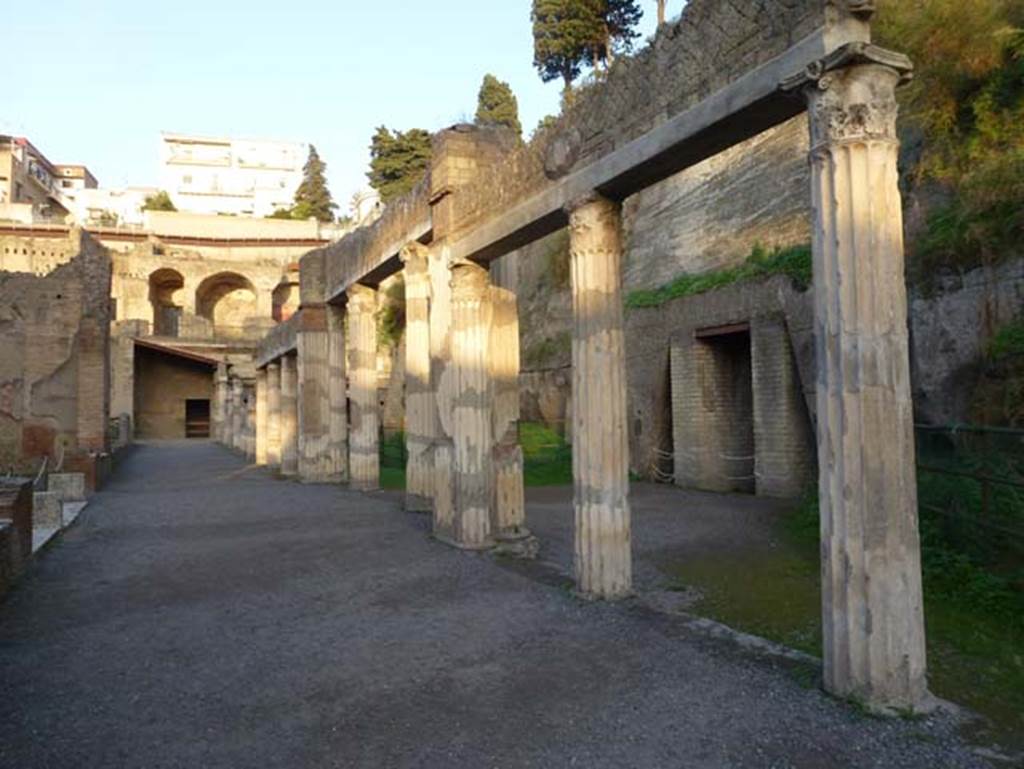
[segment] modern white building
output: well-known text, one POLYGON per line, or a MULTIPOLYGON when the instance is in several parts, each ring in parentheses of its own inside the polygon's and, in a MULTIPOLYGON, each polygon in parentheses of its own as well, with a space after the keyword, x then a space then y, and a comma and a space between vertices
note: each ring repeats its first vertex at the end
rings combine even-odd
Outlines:
POLYGON ((172 133, 162 133, 160 145, 160 189, 167 191, 177 209, 183 212, 253 216, 268 216, 278 209, 292 207, 296 190, 302 179, 302 169, 308 157, 308 145, 303 143, 261 140, 194 136, 172 133))

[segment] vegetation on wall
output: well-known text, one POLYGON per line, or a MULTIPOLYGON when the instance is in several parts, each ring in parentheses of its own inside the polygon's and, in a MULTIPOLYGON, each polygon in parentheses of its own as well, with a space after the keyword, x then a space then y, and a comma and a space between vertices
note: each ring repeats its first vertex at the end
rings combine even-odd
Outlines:
POLYGON ((405 288, 403 276, 399 273, 394 280, 387 288, 384 293, 383 301, 377 312, 377 326, 378 338, 383 345, 394 348, 398 345, 405 330, 405 288))
POLYGON ((142 210, 175 212, 177 210, 170 197, 166 191, 159 191, 153 195, 147 196, 142 206, 142 210))
POLYGON ((367 175, 370 184, 380 195, 381 201, 385 203, 404 194, 414 188, 424 176, 429 165, 432 152, 430 132, 416 128, 405 131, 392 130, 380 125, 372 139, 370 149, 371 156, 370 169, 367 175))
POLYGON ((631 291, 626 298, 626 306, 632 308, 649 308, 658 307, 673 299, 700 294, 743 281, 759 279, 781 274, 789 277, 798 290, 806 290, 810 285, 812 277, 811 247, 804 245, 769 250, 756 243, 745 262, 738 266, 700 274, 682 274, 670 282, 656 289, 631 291))
POLYGON ((521 135, 522 129, 518 114, 518 102, 509 84, 490 74, 485 74, 478 95, 478 104, 475 116, 475 124, 483 126, 504 126, 513 130, 517 136, 521 135))
POLYGON ((527 347, 523 355, 523 362, 526 369, 535 370, 542 367, 560 355, 564 355, 571 350, 571 335, 567 330, 556 335, 547 337, 527 347))
POLYGON ((905 149, 905 180, 911 189, 929 198, 923 230, 907 244, 912 275, 921 277, 943 267, 968 268, 998 260, 1015 251, 1024 231, 1024 31, 1024 3, 1012 0, 881 0, 875 33, 880 44, 907 53, 917 65, 913 82, 901 91, 901 136, 905 149))

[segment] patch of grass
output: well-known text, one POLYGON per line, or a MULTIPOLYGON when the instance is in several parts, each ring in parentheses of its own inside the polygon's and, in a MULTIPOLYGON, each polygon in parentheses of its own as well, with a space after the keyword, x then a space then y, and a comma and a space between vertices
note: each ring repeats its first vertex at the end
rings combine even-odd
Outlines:
POLYGON ((740 282, 764 278, 779 274, 788 276, 799 290, 804 290, 810 286, 812 278, 812 259, 810 245, 803 245, 769 250, 757 243, 744 263, 739 266, 696 275, 682 274, 669 283, 652 290, 639 290, 628 293, 625 306, 632 308, 650 308, 659 307, 673 299, 700 294, 740 282))
POLYGON ((988 357, 995 363, 1011 357, 1024 356, 1024 318, 1010 324, 1001 327, 988 343, 987 350, 988 357))
POLYGON ((524 456, 524 485, 529 486, 567 485, 573 483, 572 468, 572 448, 556 430, 539 423, 521 422, 519 426, 519 437, 524 456))

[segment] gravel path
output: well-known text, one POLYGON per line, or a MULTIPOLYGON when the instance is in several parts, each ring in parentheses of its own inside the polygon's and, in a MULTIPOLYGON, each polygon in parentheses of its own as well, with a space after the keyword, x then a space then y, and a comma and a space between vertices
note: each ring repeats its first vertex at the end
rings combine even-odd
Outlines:
MULTIPOLYGON (((912 721, 871 719, 801 683, 786 662, 696 631, 679 617, 652 610, 638 598, 614 605, 580 602, 566 587, 571 517, 565 489, 531 493, 530 524, 542 537, 542 562, 528 566, 450 549, 428 539, 428 517, 402 513, 396 493, 363 495, 340 488, 280 481, 208 442, 140 445, 68 532, 64 532, 0 606, 0 767, 39 767, 445 767, 955 767, 986 766, 956 738, 948 716, 912 721)), ((634 499, 638 586, 656 588, 657 574, 649 560, 665 548, 711 546, 719 535, 755 529, 760 502, 638 486, 634 499)))

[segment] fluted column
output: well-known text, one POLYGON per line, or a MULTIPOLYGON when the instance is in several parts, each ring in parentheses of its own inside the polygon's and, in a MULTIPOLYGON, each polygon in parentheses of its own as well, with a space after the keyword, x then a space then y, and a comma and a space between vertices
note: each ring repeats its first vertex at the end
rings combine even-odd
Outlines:
POLYGON ((492 313, 489 343, 489 362, 492 391, 494 498, 492 506, 492 530, 495 538, 505 550, 521 555, 534 555, 535 545, 523 545, 530 535, 525 525, 524 468, 523 453, 519 444, 518 423, 520 412, 519 385, 520 361, 520 344, 517 302, 515 292, 506 288, 492 286, 490 290, 492 313))
POLYGON ((217 367, 214 377, 214 387, 212 413, 212 436, 214 440, 226 445, 227 426, 226 413, 227 415, 228 381, 226 364, 220 362, 217 367))
POLYGON ((348 289, 348 302, 347 306, 351 372, 350 383, 351 421, 349 467, 351 488, 370 491, 379 488, 379 424, 377 382, 377 331, 376 320, 377 298, 373 289, 357 284, 348 289))
POLYGON ((344 307, 333 305, 327 305, 328 341, 328 394, 329 418, 329 441, 330 469, 329 480, 335 482, 347 482, 349 477, 348 464, 348 415, 346 368, 345 315, 344 307))
POLYGON ((252 385, 245 388, 244 395, 245 405, 245 447, 244 447, 246 458, 250 461, 255 461, 256 419, 256 405, 255 380, 252 385))
POLYGON ((452 266, 452 298, 451 379, 453 415, 452 424, 455 516, 453 530, 453 543, 466 548, 486 548, 494 545, 491 528, 491 511, 493 480, 491 392, 489 357, 489 339, 492 311, 488 270, 471 263, 460 263, 452 266))
POLYGON ((297 360, 294 354, 289 353, 281 357, 280 420, 281 470, 282 475, 292 476, 298 474, 298 424, 297 401, 297 360))
POLYGON ((257 465, 266 465, 268 461, 268 378, 267 368, 257 370, 256 374, 255 397, 255 456, 254 460, 257 465))
POLYGON ((230 417, 231 425, 231 440, 229 445, 235 450, 244 451, 244 416, 243 383, 239 377, 235 376, 231 381, 230 391, 231 397, 230 417))
POLYGON ((404 266, 405 304, 406 329, 405 334, 405 384, 407 468, 406 473, 406 509, 412 511, 432 511, 434 471, 433 442, 436 402, 431 388, 430 329, 430 310, 429 249, 417 243, 411 243, 402 249, 401 256, 404 266))
POLYGON ((909 59, 871 46, 851 45, 805 77, 811 129, 815 330, 817 361, 817 422, 821 521, 824 678, 826 689, 842 697, 853 697, 876 709, 919 708, 928 704, 910 381, 901 202, 898 188, 895 87, 910 69, 909 59))
POLYGON ((429 307, 430 379, 433 402, 431 409, 433 420, 430 430, 433 460, 433 478, 432 482, 433 502, 432 530, 435 537, 445 541, 454 541, 454 527, 455 517, 453 477, 454 451, 452 440, 453 430, 453 412, 451 368, 452 278, 446 246, 431 247, 429 255, 430 302, 429 307))
POLYGON ((280 468, 281 463, 281 366, 279 360, 266 365, 267 399, 267 466, 280 468))
POLYGON ((573 453, 575 533, 575 568, 578 590, 587 597, 612 599, 624 596, 631 591, 631 537, 628 492, 628 448, 624 343, 620 267, 622 254, 620 205, 594 194, 574 204, 570 211, 570 266, 573 313, 573 453))
POLYGON ((324 305, 308 305, 301 308, 297 336, 298 362, 299 452, 299 474, 302 480, 312 482, 327 482, 331 474, 331 463, 329 425, 330 416, 329 393, 328 337, 326 309, 324 305))

